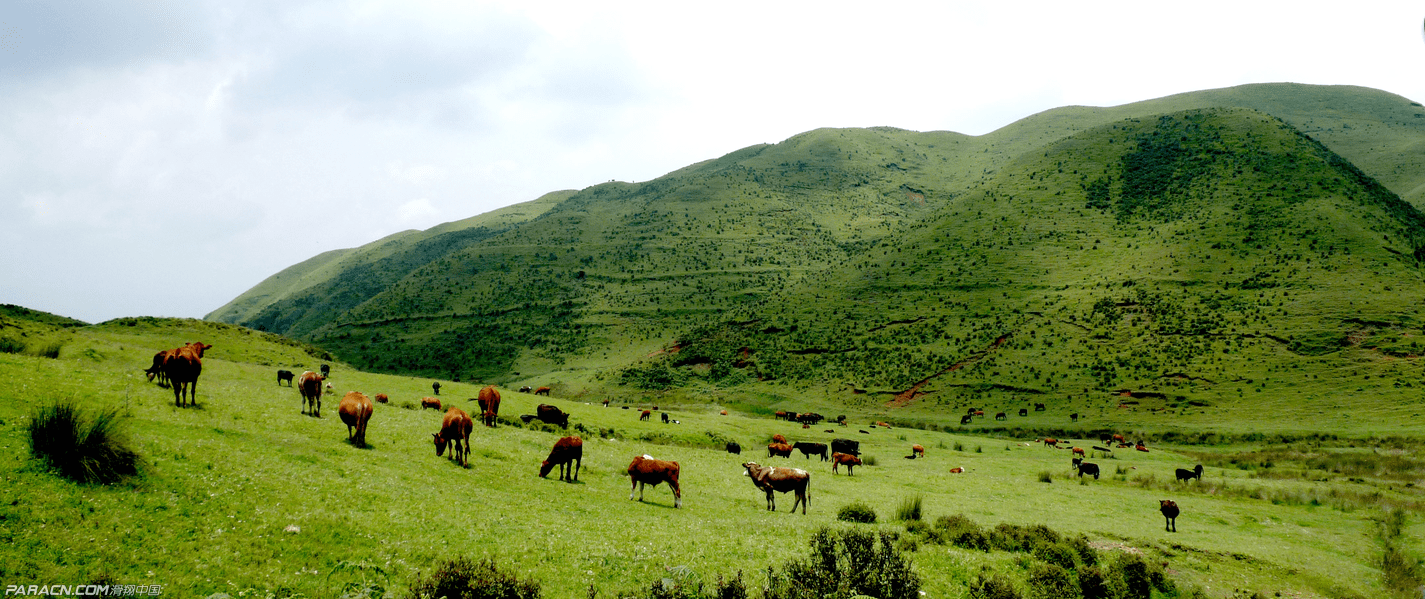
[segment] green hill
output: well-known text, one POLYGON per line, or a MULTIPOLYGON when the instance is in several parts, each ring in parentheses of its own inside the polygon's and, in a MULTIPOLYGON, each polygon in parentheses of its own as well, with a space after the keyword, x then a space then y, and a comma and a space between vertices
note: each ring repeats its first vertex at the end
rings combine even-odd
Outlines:
POLYGON ((625 394, 670 393, 686 401, 737 394, 751 405, 901 407, 904 417, 946 421, 974 403, 1045 403, 1098 415, 1109 409, 1170 411, 1205 425, 1222 409, 1285 403, 1314 415, 1342 404, 1347 389, 1380 389, 1400 404, 1414 387, 1412 335, 1419 333, 1421 214, 1403 197, 1419 201, 1425 123, 1410 100, 1365 88, 1269 84, 1190 93, 1113 108, 1066 107, 1035 115, 983 137, 888 128, 815 130, 774 145, 753 146, 640 184, 610 183, 549 196, 509 213, 408 233, 288 269, 208 317, 309 340, 361 368, 386 372, 538 384, 625 394), (1293 402, 1287 388, 1302 390, 1312 401, 1293 402))

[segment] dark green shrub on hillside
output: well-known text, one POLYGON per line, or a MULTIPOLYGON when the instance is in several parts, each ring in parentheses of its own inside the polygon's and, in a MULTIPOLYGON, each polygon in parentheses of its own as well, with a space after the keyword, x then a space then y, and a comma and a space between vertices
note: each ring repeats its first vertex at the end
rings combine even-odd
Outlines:
POLYGON ((1063 542, 1056 543, 1041 543, 1032 550, 1032 555, 1044 562, 1068 570, 1073 570, 1078 567, 1076 551, 1067 543, 1063 542))
POLYGON ((1031 597, 1042 599, 1078 599, 1080 591, 1069 570, 1053 564, 1040 564, 1035 566, 1026 581, 1029 588, 1031 597))
POLYGON ((36 346, 32 349, 33 355, 52 359, 58 359, 63 345, 61 342, 52 342, 47 344, 36 346))
POLYGON ((982 575, 978 575, 975 581, 971 582, 968 588, 969 594, 972 599, 1022 599, 1020 594, 1009 579, 997 574, 987 579, 982 575))
POLYGON ((28 437, 32 456, 44 461, 66 478, 79 482, 109 484, 120 480, 125 477, 139 475, 143 459, 129 447, 118 409, 105 410, 92 417, 82 413, 73 402, 61 402, 51 405, 42 406, 32 413, 28 426, 28 437))
POLYGON ((920 579, 894 545, 895 535, 885 532, 877 534, 857 530, 833 531, 823 528, 813 535, 811 542, 813 551, 809 560, 788 562, 780 571, 769 570, 765 599, 847 599, 859 595, 867 595, 885 599, 919 599, 920 579))
POLYGON ((843 521, 862 523, 875 523, 877 516, 874 509, 862 502, 858 501, 844 506, 838 512, 837 519, 843 521))
POLYGON ((963 515, 938 517, 935 524, 935 537, 931 539, 936 542, 949 543, 958 547, 983 551, 988 551, 991 547, 990 536, 978 525, 963 515))
POLYGON ((1123 588, 1123 581, 1119 578, 1115 579, 1112 572, 1108 572, 1097 566, 1086 566, 1078 571, 1078 579, 1079 589, 1084 599, 1111 599, 1122 594, 1118 589, 1123 588))
POLYGON ((465 556, 441 562, 429 577, 417 579, 411 586, 407 598, 414 599, 537 599, 542 595, 540 585, 532 580, 520 581, 515 574, 500 570, 490 558, 475 563, 465 556))
POLYGON ((5 353, 16 354, 24 352, 26 348, 26 344, 20 340, 6 337, 8 338, 0 338, 0 353, 5 353))

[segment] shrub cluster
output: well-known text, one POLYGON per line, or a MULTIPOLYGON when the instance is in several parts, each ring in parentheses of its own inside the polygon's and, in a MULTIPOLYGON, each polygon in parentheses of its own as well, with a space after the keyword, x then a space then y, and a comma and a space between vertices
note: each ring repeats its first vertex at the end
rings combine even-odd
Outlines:
POLYGON ((442 562, 428 577, 418 579, 409 589, 408 599, 538 599, 541 595, 540 585, 534 580, 521 581, 515 574, 499 569, 492 558, 475 562, 463 556, 442 562))
POLYGON ((877 518, 876 512, 868 505, 863 502, 857 501, 842 507, 838 512, 837 519, 842 521, 862 523, 874 523, 877 518))
POLYGON ((129 447, 127 437, 122 429, 122 420, 117 408, 106 410, 92 417, 83 413, 72 401, 39 406, 31 415, 28 425, 28 438, 32 455, 46 462, 63 476, 78 482, 107 484, 116 482, 125 477, 139 474, 143 462, 139 454, 129 447))
POLYGON ((890 599, 919 599, 920 579, 895 546, 895 535, 888 532, 874 533, 857 530, 834 531, 823 527, 812 536, 812 557, 806 561, 791 561, 779 571, 768 570, 768 583, 764 595, 766 599, 848 599, 861 595, 890 599))

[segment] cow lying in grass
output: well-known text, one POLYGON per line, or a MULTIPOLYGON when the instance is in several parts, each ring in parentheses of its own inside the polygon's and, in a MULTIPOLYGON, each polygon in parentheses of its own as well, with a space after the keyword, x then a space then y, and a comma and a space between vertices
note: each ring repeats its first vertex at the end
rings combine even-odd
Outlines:
POLYGON ((744 474, 750 477, 756 487, 766 492, 767 509, 775 512, 775 492, 785 493, 794 491, 796 495, 796 500, 791 511, 795 512, 799 503, 802 507, 802 511, 805 516, 808 503, 808 491, 810 476, 808 472, 795 468, 780 468, 768 466, 763 466, 750 462, 743 464, 745 470, 744 474))
POLYGON ((549 456, 541 465, 539 476, 544 478, 556 465, 560 467, 560 476, 559 480, 573 482, 577 481, 578 471, 581 465, 582 457, 582 439, 576 436, 562 437, 555 443, 549 456))
POLYGON ((633 488, 630 494, 630 500, 634 500, 634 491, 638 492, 638 500, 643 502, 643 491, 646 485, 656 486, 664 482, 668 482, 675 498, 674 508, 681 508, 681 492, 678 480, 680 471, 679 462, 658 460, 646 454, 634 458, 627 471, 630 476, 633 488))

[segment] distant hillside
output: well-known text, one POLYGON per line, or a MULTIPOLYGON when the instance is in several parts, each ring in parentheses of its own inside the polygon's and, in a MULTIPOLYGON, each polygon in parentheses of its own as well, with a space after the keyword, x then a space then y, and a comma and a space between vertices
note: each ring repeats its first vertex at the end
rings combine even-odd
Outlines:
POLYGON ((309 340, 364 369, 509 382, 551 379, 607 392, 742 389, 769 403, 789 396, 834 403, 883 404, 938 413, 978 400, 1038 398, 1101 409, 1108 391, 1127 402, 1220 403, 1269 379, 1279 385, 1338 372, 1328 356, 1397 356, 1401 360, 1348 371, 1367 389, 1398 367, 1413 364, 1421 277, 1422 216, 1404 197, 1420 200, 1425 120, 1407 99, 1363 88, 1270 84, 1190 93, 1113 108, 1068 107, 1038 114, 983 137, 884 128, 815 130, 774 145, 756 145, 643 183, 608 183, 421 232, 410 232, 289 268, 208 317, 309 340), (1310 368, 1289 376, 1274 370, 1310 368))

